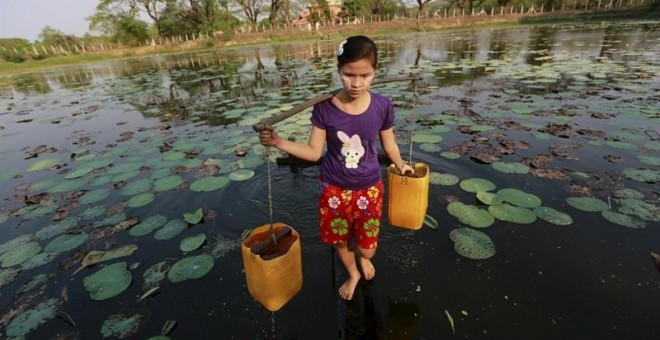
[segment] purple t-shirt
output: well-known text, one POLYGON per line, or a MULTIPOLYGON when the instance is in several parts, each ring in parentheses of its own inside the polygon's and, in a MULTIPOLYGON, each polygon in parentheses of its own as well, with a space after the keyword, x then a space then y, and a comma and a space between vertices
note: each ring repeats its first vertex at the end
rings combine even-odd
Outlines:
POLYGON ((354 190, 367 188, 377 183, 381 178, 381 172, 377 152, 377 143, 379 139, 379 132, 391 128, 394 122, 394 109, 391 99, 371 92, 371 102, 366 111, 358 115, 351 115, 338 108, 330 99, 315 105, 312 112, 311 122, 315 127, 326 130, 326 138, 327 150, 323 158, 320 170, 320 174, 325 181, 342 188, 354 190))

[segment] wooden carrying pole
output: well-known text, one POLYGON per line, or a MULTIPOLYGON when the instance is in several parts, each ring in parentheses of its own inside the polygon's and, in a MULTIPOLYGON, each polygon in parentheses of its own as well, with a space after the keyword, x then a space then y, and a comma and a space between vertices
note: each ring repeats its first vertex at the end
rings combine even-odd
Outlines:
MULTIPOLYGON (((317 96, 300 104, 281 114, 265 119, 260 122, 253 125, 254 131, 258 132, 265 129, 267 127, 293 116, 302 111, 316 104, 331 98, 341 90, 338 89, 331 92, 317 96)), ((395 77, 374 81, 371 85, 375 85, 392 82, 403 81, 419 80, 419 77, 415 76, 414 77, 406 76, 404 77, 395 77)))

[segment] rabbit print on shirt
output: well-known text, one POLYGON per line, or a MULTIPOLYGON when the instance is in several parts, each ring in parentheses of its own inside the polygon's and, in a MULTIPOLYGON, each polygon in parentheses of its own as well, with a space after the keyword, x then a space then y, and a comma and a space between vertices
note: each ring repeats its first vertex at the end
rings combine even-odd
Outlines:
POLYGON ((341 153, 345 158, 345 164, 346 168, 358 168, 358 164, 361 157, 365 154, 365 150, 361 142, 360 136, 356 134, 349 138, 347 134, 342 131, 338 131, 338 136, 343 144, 341 149, 341 153))

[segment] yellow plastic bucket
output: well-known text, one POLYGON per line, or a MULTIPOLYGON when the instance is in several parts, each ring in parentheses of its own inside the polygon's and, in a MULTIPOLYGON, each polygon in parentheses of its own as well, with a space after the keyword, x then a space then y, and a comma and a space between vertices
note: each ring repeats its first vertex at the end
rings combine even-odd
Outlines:
POLYGON ((273 230, 276 235, 280 235, 277 244, 273 246, 271 239, 270 224, 266 224, 255 228, 242 243, 242 253, 247 285, 250 295, 270 311, 277 311, 295 296, 302 289, 302 271, 301 248, 299 234, 291 227, 283 223, 273 223, 273 230), (256 249, 260 249, 259 254, 253 253, 256 249))
POLYGON ((394 164, 388 167, 387 175, 388 209, 388 220, 391 225, 408 229, 417 230, 421 228, 425 219, 428 202, 428 196, 430 172, 428 165, 421 163, 415 163, 413 167, 415 171, 415 176, 402 176, 394 164))

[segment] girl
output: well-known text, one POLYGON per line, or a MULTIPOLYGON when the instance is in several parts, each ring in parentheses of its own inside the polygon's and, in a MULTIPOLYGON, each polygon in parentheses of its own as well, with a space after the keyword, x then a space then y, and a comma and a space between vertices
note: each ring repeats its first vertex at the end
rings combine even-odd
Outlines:
POLYGON ((376 253, 383 200, 383 185, 380 166, 377 157, 377 140, 379 139, 383 149, 402 174, 414 172, 413 168, 403 161, 393 132, 394 110, 391 100, 383 96, 369 92, 377 67, 377 46, 370 38, 363 36, 352 36, 342 42, 337 50, 338 72, 344 87, 330 99, 315 105, 312 112, 312 130, 307 144, 296 143, 279 137, 270 126, 259 132, 260 141, 263 145, 272 146, 304 160, 315 161, 320 160, 327 142, 327 150, 321 162, 319 188, 320 231, 323 242, 333 245, 348 273, 348 279, 339 289, 339 295, 346 300, 351 300, 356 286, 363 275, 366 280, 374 279, 376 270, 371 260, 376 253), (358 262, 363 274, 358 270, 358 262))

